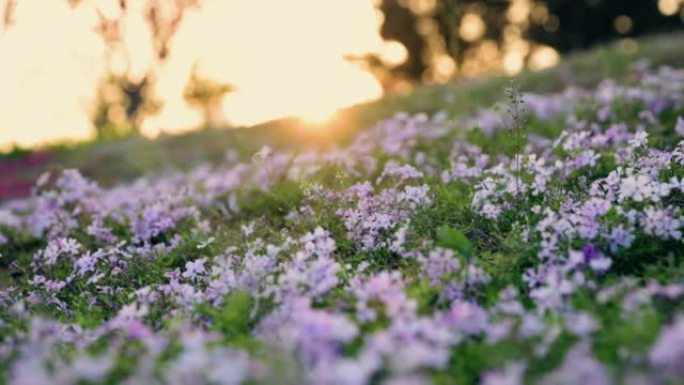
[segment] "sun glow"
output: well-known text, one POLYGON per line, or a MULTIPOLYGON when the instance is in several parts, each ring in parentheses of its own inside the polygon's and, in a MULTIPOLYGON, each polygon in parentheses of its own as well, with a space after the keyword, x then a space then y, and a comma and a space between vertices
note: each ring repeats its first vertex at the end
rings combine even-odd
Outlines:
MULTIPOLYGON (((279 1, 257 0, 203 0, 201 9, 190 11, 172 42, 169 59, 157 72, 154 92, 163 104, 160 112, 142 121, 143 134, 155 136, 162 132, 177 132, 198 127, 202 122, 201 112, 189 106, 183 98, 183 90, 195 67, 203 76, 234 86, 237 90, 224 98, 221 111, 229 124, 248 125, 288 116, 298 117, 311 122, 324 122, 339 108, 380 97, 383 93, 380 84, 370 73, 347 61, 343 57, 386 50, 378 32, 378 22, 371 0, 337 0, 333 1, 305 0, 279 1)), ((93 129, 90 121, 98 80, 105 76, 104 46, 94 29, 97 22, 97 10, 106 13, 111 0, 85 0, 83 5, 72 10, 66 0, 24 0, 17 3, 14 26, 0 31, 0 136, 0 146, 5 148, 13 143, 26 146, 57 139, 84 139, 92 136, 93 129)), ((142 17, 136 16, 126 20, 123 38, 130 52, 129 70, 143 73, 151 65, 150 44, 142 17)), ((121 59, 114 58, 114 62, 124 66, 121 59)), ((7 0, 0 0, 1 10, 7 0)))

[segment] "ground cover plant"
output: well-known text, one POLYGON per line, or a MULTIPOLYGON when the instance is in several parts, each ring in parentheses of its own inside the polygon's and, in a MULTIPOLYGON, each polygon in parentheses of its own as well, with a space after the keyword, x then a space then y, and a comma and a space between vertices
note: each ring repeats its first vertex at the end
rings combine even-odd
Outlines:
POLYGON ((528 384, 667 384, 684 382, 684 205, 684 70, 640 63, 621 81, 606 79, 594 87, 570 88, 554 93, 534 94, 514 83, 501 90, 502 102, 473 114, 458 116, 399 113, 358 134, 348 144, 307 152, 264 147, 247 159, 229 147, 222 162, 140 178, 104 188, 75 170, 47 172, 36 181, 30 198, 7 202, 0 207, 0 304, 0 381, 15 384, 152 384, 156 383, 187 384, 528 384))

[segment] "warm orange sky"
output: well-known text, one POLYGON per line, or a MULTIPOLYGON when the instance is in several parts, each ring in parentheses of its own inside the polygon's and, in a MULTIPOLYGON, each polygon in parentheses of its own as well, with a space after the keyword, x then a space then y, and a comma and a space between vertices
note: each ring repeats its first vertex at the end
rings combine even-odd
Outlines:
MULTIPOLYGON (((173 42, 170 59, 160 71, 156 91, 165 105, 161 112, 143 123, 144 133, 154 136, 161 130, 174 131, 196 127, 201 121, 200 113, 185 104, 182 94, 195 62, 202 75, 234 85, 239 90, 224 99, 224 111, 227 118, 234 124, 249 124, 284 116, 298 116, 310 119, 323 119, 339 107, 379 97, 382 89, 374 77, 342 59, 345 55, 379 51, 383 45, 378 33, 378 24, 371 0, 204 0, 201 9, 189 12, 173 42)), ((92 32, 97 22, 96 7, 106 12, 111 0, 87 0, 77 9, 70 8, 66 0, 20 0, 16 9, 14 26, 0 32, 0 148, 5 148, 14 142, 24 146, 57 139, 82 139, 93 135, 89 115, 98 79, 104 75, 104 49, 100 37, 92 32)), ((125 40, 132 51, 133 67, 143 71, 149 64, 152 53, 145 25, 140 16, 127 19, 125 40)), ((141 5, 142 1, 130 1, 131 5, 141 5)), ((7 0, 0 0, 1 10, 7 0)))

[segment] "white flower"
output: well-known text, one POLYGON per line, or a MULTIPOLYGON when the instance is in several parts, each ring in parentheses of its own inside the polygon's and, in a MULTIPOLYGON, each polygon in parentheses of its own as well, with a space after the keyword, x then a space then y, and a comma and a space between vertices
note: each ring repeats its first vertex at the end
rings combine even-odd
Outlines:
POLYGON ((214 237, 210 237, 205 241, 201 242, 197 245, 197 249, 203 249, 207 247, 208 245, 212 244, 215 240, 215 238, 214 237))
POLYGON ((676 125, 675 126, 675 130, 676 134, 682 137, 684 137, 684 117, 680 116, 677 119, 676 125))
POLYGON ((661 209, 657 209, 651 206, 647 206, 644 211, 646 215, 642 219, 641 223, 646 234, 658 236, 662 239, 666 239, 670 238, 675 239, 681 239, 682 235, 681 231, 679 230, 681 226, 681 219, 675 217, 667 210, 661 209))
POLYGON ((646 145, 648 141, 648 133, 644 131, 638 131, 630 141, 629 139, 629 144, 634 147, 641 147, 646 145))
POLYGON ((260 161, 267 158, 267 157, 273 153, 273 149, 271 147, 267 146, 263 146, 259 151, 254 154, 253 159, 255 161, 260 161))
POLYGON ((621 180, 620 187, 620 201, 630 198, 636 202, 640 202, 651 197, 653 193, 653 189, 650 182, 650 178, 645 175, 641 174, 636 176, 631 175, 621 180))
POLYGON ((577 314, 569 314, 566 318, 566 328, 574 334, 579 337, 587 337, 598 329, 598 325, 594 318, 586 312, 581 312, 577 314))
POLYGON ((252 222, 248 223, 250 224, 242 225, 241 228, 242 234, 246 237, 248 237, 253 233, 254 229, 254 223, 252 222))
POLYGON ((589 263, 590 267, 595 271, 601 273, 602 273, 608 270, 612 264, 612 259, 608 257, 602 256, 601 257, 594 259, 592 259, 589 263))

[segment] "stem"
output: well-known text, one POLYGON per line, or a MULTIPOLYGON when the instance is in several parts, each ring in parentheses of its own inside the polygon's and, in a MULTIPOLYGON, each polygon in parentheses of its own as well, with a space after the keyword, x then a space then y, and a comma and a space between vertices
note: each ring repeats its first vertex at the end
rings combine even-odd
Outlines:
MULTIPOLYGON (((511 120, 511 128, 515 137, 515 142, 514 146, 515 150, 515 193, 514 202, 517 211, 519 211, 520 205, 520 195, 521 165, 520 158, 522 147, 522 131, 525 127, 526 123, 524 113, 524 102, 521 97, 519 85, 515 82, 511 82, 508 92, 509 101, 510 105, 509 109, 509 113, 511 120)), ((516 212, 516 218, 520 219, 520 213, 516 212)))

